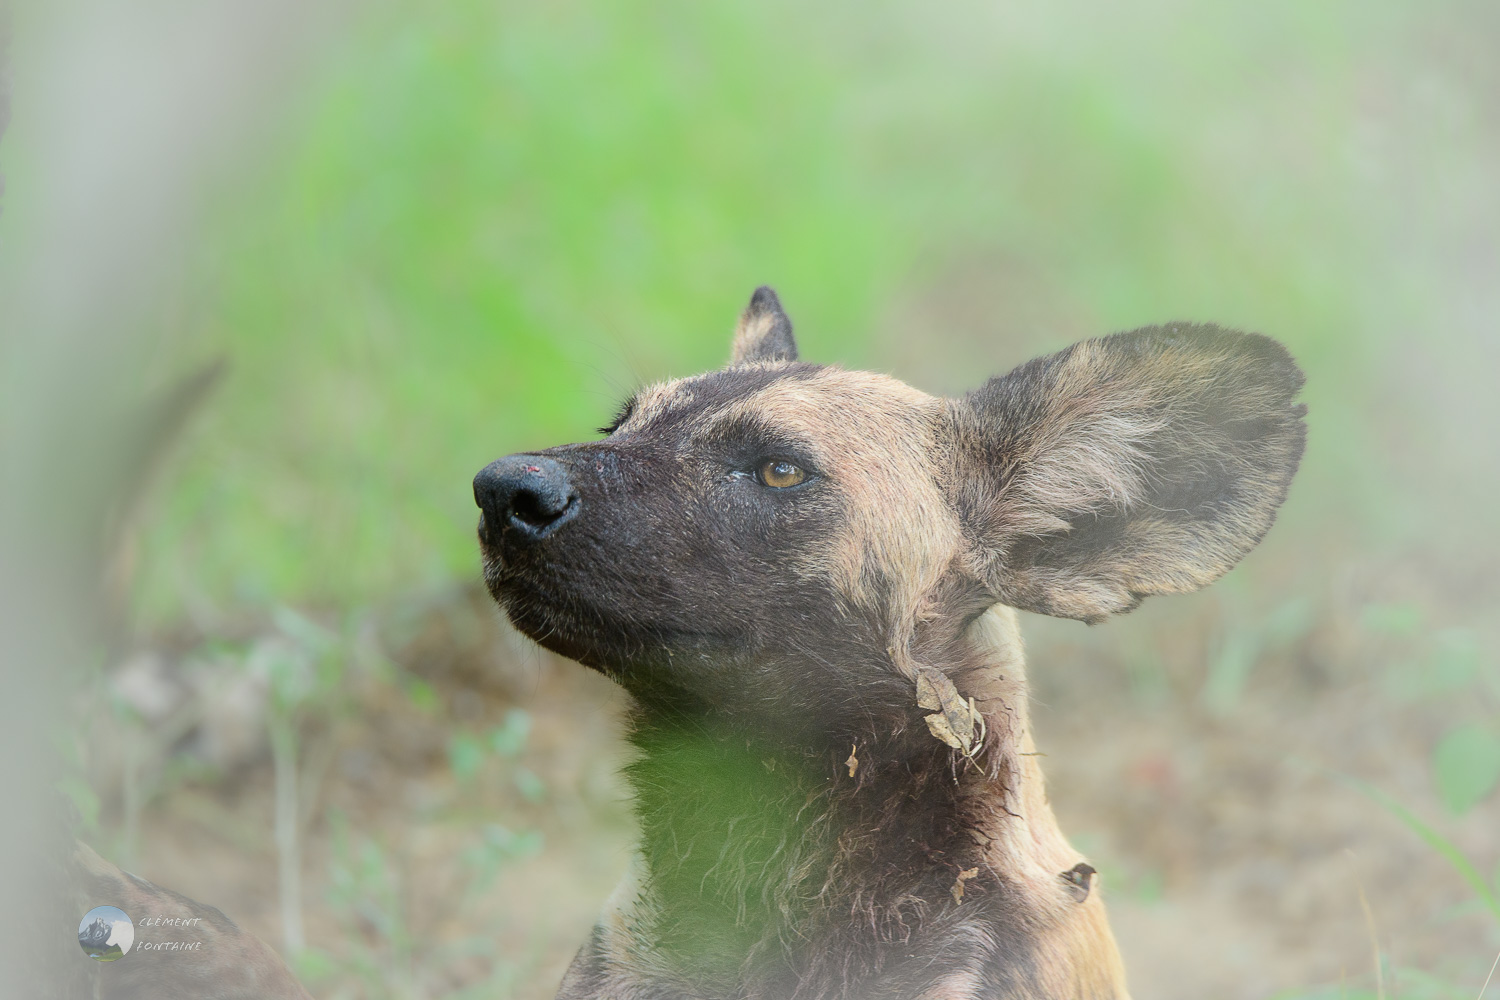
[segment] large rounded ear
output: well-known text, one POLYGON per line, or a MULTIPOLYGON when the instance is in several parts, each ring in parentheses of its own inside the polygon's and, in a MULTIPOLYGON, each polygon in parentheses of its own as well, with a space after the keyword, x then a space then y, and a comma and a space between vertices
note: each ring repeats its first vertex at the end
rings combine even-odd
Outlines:
POLYGON ((974 547, 975 570, 997 599, 1018 608, 1093 622, 1133 608, 1147 595, 1197 590, 1223 575, 1261 539, 1273 522, 1304 449, 1306 407, 1293 402, 1305 379, 1285 348, 1271 339, 1205 325, 1172 324, 1091 340, 1024 365, 948 405, 953 449, 948 489, 974 547))
POLYGON ((753 362, 796 361, 797 353, 791 322, 784 312, 774 291, 769 286, 761 286, 755 290, 749 303, 741 315, 734 336, 731 353, 731 365, 753 362))

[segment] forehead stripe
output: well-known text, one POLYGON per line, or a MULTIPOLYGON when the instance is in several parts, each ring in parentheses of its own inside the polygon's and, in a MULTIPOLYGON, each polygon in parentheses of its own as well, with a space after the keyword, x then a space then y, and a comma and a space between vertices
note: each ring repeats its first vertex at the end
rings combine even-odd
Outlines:
POLYGON ((775 365, 737 366, 697 376, 650 385, 639 391, 634 398, 635 406, 629 418, 621 425, 622 429, 637 430, 662 417, 691 410, 702 412, 734 404, 773 384, 781 382, 798 382, 814 378, 823 368, 817 365, 794 363, 779 363, 775 365))

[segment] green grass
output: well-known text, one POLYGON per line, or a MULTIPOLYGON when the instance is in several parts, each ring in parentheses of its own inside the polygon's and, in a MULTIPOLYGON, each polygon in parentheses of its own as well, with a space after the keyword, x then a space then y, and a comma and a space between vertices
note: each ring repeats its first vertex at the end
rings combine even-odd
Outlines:
MULTIPOLYGON (((365 12, 322 59, 240 184, 220 195, 189 279, 173 360, 228 354, 231 375, 196 426, 149 526, 137 606, 146 622, 171 620, 188 607, 307 602, 345 604, 476 572, 468 480, 481 465, 506 452, 587 437, 633 383, 721 364, 735 313, 758 282, 780 288, 810 358, 881 367, 930 345, 950 389, 1079 336, 1187 316, 1264 330, 1289 341, 1309 371, 1314 433, 1302 490, 1309 509, 1349 508, 1353 530, 1403 530, 1361 407, 1407 320, 1442 289, 1389 267, 1389 232, 1400 220, 1364 161, 1360 87, 1399 86, 1428 59, 1408 31, 1426 16, 1418 5, 1270 4, 1237 10, 1155 2, 1125 9, 1078 4, 1002 14, 975 3, 932 14, 894 4, 536 5, 402 0, 365 12)), ((1398 105, 1395 123, 1462 164, 1474 141, 1465 121, 1429 123, 1398 105)))

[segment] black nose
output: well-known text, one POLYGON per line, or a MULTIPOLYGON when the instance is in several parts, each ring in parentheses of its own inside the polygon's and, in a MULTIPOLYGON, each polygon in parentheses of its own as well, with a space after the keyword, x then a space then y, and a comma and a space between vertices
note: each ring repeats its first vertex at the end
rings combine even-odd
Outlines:
POLYGON ((579 506, 579 496, 570 483, 566 470, 560 463, 542 456, 522 454, 499 459, 483 469, 473 480, 475 502, 483 512, 480 531, 487 541, 498 541, 502 534, 509 539, 526 542, 535 541, 547 536, 577 513, 579 506))

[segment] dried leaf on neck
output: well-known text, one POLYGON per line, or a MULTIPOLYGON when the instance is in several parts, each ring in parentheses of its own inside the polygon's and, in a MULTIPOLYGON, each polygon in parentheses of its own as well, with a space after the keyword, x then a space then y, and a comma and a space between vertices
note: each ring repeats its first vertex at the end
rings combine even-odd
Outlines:
POLYGON ((918 666, 916 672, 917 705, 933 713, 924 717, 933 736, 971 759, 977 754, 983 743, 985 726, 983 718, 975 706, 972 697, 966 701, 946 675, 932 666, 918 666))

